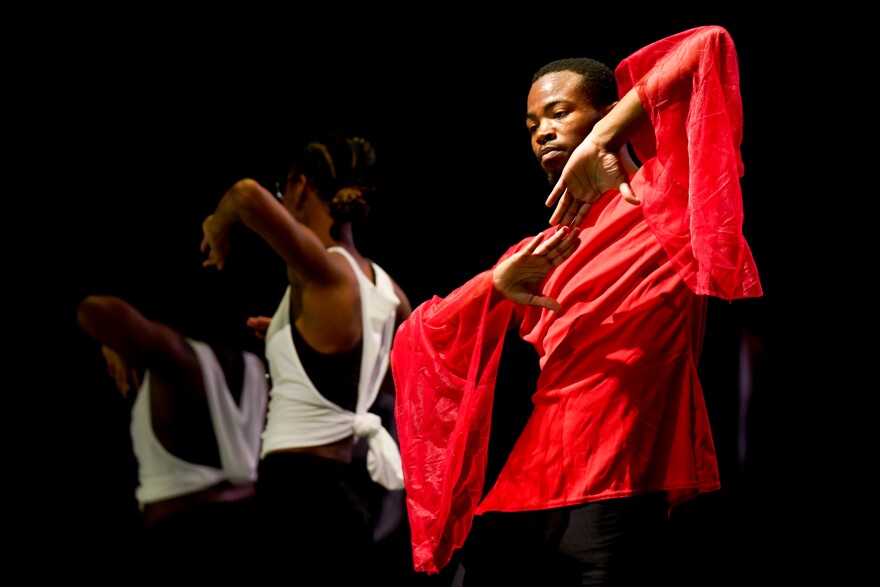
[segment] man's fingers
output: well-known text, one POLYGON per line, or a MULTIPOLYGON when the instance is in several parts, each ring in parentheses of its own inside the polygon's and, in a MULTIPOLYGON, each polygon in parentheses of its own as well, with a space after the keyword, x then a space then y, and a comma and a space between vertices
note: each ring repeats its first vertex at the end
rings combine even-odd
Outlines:
POLYGON ((545 238, 545 236, 543 233, 539 233, 527 246, 524 251, 527 254, 533 254, 545 238))
POLYGON ((560 178, 552 190, 545 202, 545 207, 550 207, 561 197, 565 195, 566 189, 566 185, 564 181, 560 178))
POLYGON ((641 201, 634 193, 629 183, 628 182, 620 183, 619 190, 624 199, 629 203, 635 205, 639 205, 641 201))
POLYGON ((530 305, 539 306, 555 312, 561 311, 561 306, 557 300, 544 296, 534 296, 529 303, 530 305))
POLYGON ((555 210, 550 219, 549 223, 551 226, 555 226, 567 224, 565 221, 565 217, 569 214, 569 210, 572 203, 570 193, 566 190, 559 201, 555 210))

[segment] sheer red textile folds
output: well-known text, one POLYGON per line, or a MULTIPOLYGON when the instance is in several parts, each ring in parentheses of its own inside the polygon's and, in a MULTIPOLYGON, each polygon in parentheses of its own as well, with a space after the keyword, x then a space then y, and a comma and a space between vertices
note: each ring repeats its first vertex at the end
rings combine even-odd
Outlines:
POLYGON ((744 171, 740 149, 743 131, 743 118, 737 57, 733 40, 725 29, 714 25, 684 31, 641 49, 619 64, 615 71, 621 97, 634 86, 652 122, 653 133, 649 130, 630 139, 639 158, 645 163, 641 173, 646 184, 643 199, 646 219, 682 277, 694 292, 730 300, 763 295, 757 269, 750 250, 742 234, 743 212, 740 178, 744 171))
MULTIPOLYGON (((742 205, 740 188, 742 117, 735 50, 725 30, 718 27, 702 27, 664 39, 631 55, 617 69, 621 93, 636 85, 654 127, 633 140, 643 165, 631 182, 643 203, 636 208, 616 194, 606 194, 591 209, 582 227, 582 246, 546 280, 544 291, 563 305, 559 314, 537 308, 516 306, 493 291, 491 271, 481 273, 444 298, 435 297, 419 306, 397 331, 390 356, 397 395, 395 410, 407 496, 415 570, 438 573, 464 542, 475 516, 485 511, 520 511, 558 507, 661 489, 669 491, 671 505, 720 486, 712 436, 696 368, 702 341, 707 294, 731 299, 762 295, 757 271, 741 231, 742 205), (534 411, 491 490, 482 500, 491 414, 496 378, 505 333, 511 323, 518 324, 520 335, 537 349, 542 370, 533 398, 534 411), (654 135, 663 148, 654 148, 654 135)), ((531 235, 507 251, 502 259, 529 243, 531 235)))
POLYGON ((444 299, 436 297, 417 307, 398 333, 392 350, 395 387, 405 390, 396 403, 396 420, 404 425, 398 428, 399 443, 406 451, 402 456, 415 569, 435 573, 447 563, 455 548, 461 545, 470 529, 473 513, 482 493, 494 384, 503 340, 514 305, 505 300, 492 307, 492 274, 488 271, 479 275, 444 299))

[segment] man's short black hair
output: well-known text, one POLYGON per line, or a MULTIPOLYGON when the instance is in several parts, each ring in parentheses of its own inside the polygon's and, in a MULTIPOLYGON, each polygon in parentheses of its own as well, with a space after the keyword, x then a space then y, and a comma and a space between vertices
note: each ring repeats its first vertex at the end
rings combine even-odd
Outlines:
POLYGON ((579 74, 583 77, 583 82, 580 86, 590 104, 597 109, 610 105, 619 99, 617 85, 613 70, 602 62, 589 58, 565 58, 550 62, 540 68, 532 77, 532 84, 545 75, 556 72, 569 71, 579 74))

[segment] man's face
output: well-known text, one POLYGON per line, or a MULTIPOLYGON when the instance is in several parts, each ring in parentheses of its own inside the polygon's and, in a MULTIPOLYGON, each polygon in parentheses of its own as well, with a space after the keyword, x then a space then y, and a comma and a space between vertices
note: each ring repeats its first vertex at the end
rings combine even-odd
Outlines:
POLYGON ((591 106, 578 86, 582 81, 582 75, 569 71, 561 71, 547 74, 538 79, 532 86, 528 94, 526 123, 531 137, 532 149, 542 168, 546 172, 551 186, 556 184, 564 166, 570 157, 573 150, 584 140, 601 116, 600 112, 591 106))

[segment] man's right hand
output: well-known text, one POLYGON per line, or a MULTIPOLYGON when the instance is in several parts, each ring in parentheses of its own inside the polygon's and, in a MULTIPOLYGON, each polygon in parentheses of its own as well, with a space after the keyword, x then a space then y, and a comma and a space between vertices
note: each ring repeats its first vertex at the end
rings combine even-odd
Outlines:
POLYGON ((546 233, 540 233, 524 248, 498 264, 493 272, 493 282, 496 289, 506 297, 516 303, 543 307, 556 312, 561 311, 559 302, 542 294, 542 286, 547 276, 576 250, 580 243, 580 229, 563 226, 545 241, 546 233))

